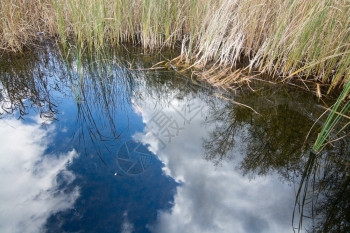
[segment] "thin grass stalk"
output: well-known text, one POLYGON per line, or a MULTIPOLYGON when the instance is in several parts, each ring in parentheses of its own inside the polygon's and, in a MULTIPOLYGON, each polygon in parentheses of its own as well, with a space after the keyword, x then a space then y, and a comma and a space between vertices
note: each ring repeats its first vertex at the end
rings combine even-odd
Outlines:
POLYGON ((331 111, 327 118, 327 119, 322 128, 314 145, 313 149, 317 152, 321 151, 330 135, 334 130, 336 126, 342 118, 342 114, 343 115, 350 111, 350 101, 345 99, 350 97, 350 80, 345 86, 342 92, 338 98, 331 111), (341 107, 342 103, 343 104, 345 105, 341 107))

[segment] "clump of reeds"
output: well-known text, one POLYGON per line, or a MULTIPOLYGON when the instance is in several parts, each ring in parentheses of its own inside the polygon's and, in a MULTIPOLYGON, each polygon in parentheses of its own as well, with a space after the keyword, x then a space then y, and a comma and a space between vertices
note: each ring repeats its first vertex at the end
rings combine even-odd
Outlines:
POLYGON ((5 51, 11 51, 15 52, 23 49, 23 47, 31 45, 40 39, 45 34, 43 33, 52 35, 56 33, 53 23, 54 19, 52 13, 52 6, 49 0, 7 0, 5 1, 0 1, 0 50, 5 51))
MULTIPOLYGON (((175 47, 178 42, 182 43, 181 56, 182 60, 205 72, 202 76, 207 76, 206 69, 214 67, 220 77, 229 67, 233 70, 243 57, 248 61, 245 68, 269 74, 281 81, 297 79, 330 85, 328 92, 344 87, 350 80, 350 4, 348 0, 317 0, 313 1, 297 0, 166 0, 59 0, 8 0, 0 2, 0 46, 1 50, 19 50, 43 37, 58 36, 60 42, 66 47, 73 41, 81 47, 88 46, 95 49, 108 45, 117 45, 123 43, 139 44, 146 49, 153 50, 169 47, 175 47)), ((219 79, 219 83, 232 85, 231 81, 219 79)), ((342 95, 349 96, 348 87, 342 95)), ((318 95, 326 94, 318 91, 318 95)))
POLYGON ((39 38, 40 35, 53 36, 58 35, 62 42, 66 43, 73 39, 82 45, 98 47, 105 44, 117 44, 130 42, 139 44, 149 49, 158 49, 164 47, 174 47, 178 41, 183 43, 182 56, 199 67, 205 67, 213 64, 228 67, 234 67, 244 55, 249 61, 249 68, 274 74, 286 80, 297 77, 332 84, 331 88, 345 84, 349 80, 350 50, 350 4, 345 0, 323 0, 311 1, 295 0, 291 1, 247 0, 176 0, 103 0, 99 1, 87 0, 10 0, 0 2, 1 22, 0 29, 1 49, 17 50, 39 38))

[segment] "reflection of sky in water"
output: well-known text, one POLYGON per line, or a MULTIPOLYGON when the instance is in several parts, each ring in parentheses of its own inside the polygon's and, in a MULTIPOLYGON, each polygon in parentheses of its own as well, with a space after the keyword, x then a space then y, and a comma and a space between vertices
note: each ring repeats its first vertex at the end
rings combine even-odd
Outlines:
MULTIPOLYGON (((117 130, 122 133, 117 140, 106 140, 112 137, 108 122, 97 105, 82 102, 78 109, 74 101, 62 97, 56 93, 56 98, 61 100, 60 106, 59 122, 44 122, 34 113, 30 113, 24 122, 11 118, 1 120, 2 150, 2 184, 7 186, 10 180, 12 185, 2 191, 1 222, 7 222, 0 227, 6 231, 29 229, 34 232, 43 227, 49 232, 67 231, 72 232, 113 232, 117 229, 122 232, 233 232, 292 232, 290 221, 294 198, 292 190, 273 176, 260 177, 250 180, 239 173, 231 162, 224 162, 218 166, 213 166, 212 162, 204 160, 202 143, 213 126, 203 123, 208 115, 208 108, 203 101, 190 95, 178 99, 173 91, 160 103, 140 87, 142 98, 132 99, 132 106, 123 100, 121 106, 113 110, 119 114, 113 115, 117 130), (130 141, 135 140, 129 149, 139 147, 144 150, 146 144, 156 156, 140 175, 127 173, 122 164, 125 147, 130 141), (91 120, 88 115, 79 116, 91 112, 91 120), (93 122, 98 129, 94 129, 93 122), (182 185, 177 185, 175 180, 182 185)), ((238 149, 233 156, 237 159, 242 158, 238 149)))
POLYGON ((57 121, 43 121, 33 107, 23 121, 8 117, 0 120, 0 182, 4 188, 0 190, 0 232, 37 232, 41 229, 47 232, 232 232, 242 233, 268 232, 275 233, 292 232, 291 220, 295 197, 293 187, 280 181, 277 175, 258 176, 253 179, 243 176, 237 167, 245 155, 244 146, 247 142, 242 139, 243 130, 237 130, 236 147, 230 152, 231 160, 225 159, 216 166, 205 158, 202 140, 210 138, 210 132, 217 126, 206 121, 210 116, 208 102, 215 102, 220 106, 224 102, 199 91, 188 90, 180 91, 176 89, 187 84, 179 80, 163 80, 158 90, 151 78, 135 79, 132 87, 126 88, 129 84, 118 67, 114 72, 119 73, 112 79, 106 78, 102 83, 95 77, 84 81, 83 93, 73 87, 65 87, 64 93, 52 92, 52 98, 58 106, 57 121), (167 88, 172 81, 175 87, 167 88), (149 161, 149 155, 154 158, 149 161))
POLYGON ((13 118, 8 118, 0 120, 0 182, 1 186, 0 197, 0 232, 38 232, 50 215, 72 208, 76 200, 79 196, 79 187, 75 186, 68 190, 65 186, 70 185, 76 177, 74 173, 66 168, 71 163, 79 156, 75 150, 50 154, 46 154, 45 151, 51 141, 55 128, 51 126, 44 130, 38 123, 26 124, 13 118))
MULTIPOLYGON (((203 106, 203 102, 198 99, 191 99, 187 101, 172 100, 170 105, 162 106, 155 110, 150 97, 137 104, 141 110, 142 116, 148 129, 144 134, 138 134, 137 137, 146 144, 150 144, 153 152, 162 160, 165 165, 163 169, 166 174, 182 183, 177 189, 173 206, 170 211, 161 211, 158 218, 158 222, 152 226, 152 232, 258 232, 292 232, 291 219, 295 196, 292 188, 278 180, 277 176, 258 177, 252 180, 242 176, 233 166, 232 162, 224 162, 217 167, 213 166, 212 162, 204 160, 204 152, 202 148, 202 139, 208 137, 209 129, 203 123, 208 113, 206 107, 202 108, 201 112, 195 115, 189 123, 184 121, 184 114, 179 114, 174 106, 203 106), (160 135, 153 132, 157 125, 153 122, 156 111, 161 111, 170 118, 178 122, 182 128, 178 137, 174 136, 171 142, 162 147, 164 140, 160 135)), ((235 159, 243 158, 238 150, 233 152, 235 159)))
POLYGON ((145 146, 137 142, 138 148, 141 152, 151 154, 152 158, 142 174, 130 176, 123 171, 118 163, 118 151, 125 142, 132 142, 132 134, 143 129, 142 120, 127 103, 126 99, 119 99, 118 106, 111 114, 113 122, 117 122, 116 131, 121 133, 116 140, 111 129, 110 120, 105 118, 106 114, 100 103, 93 103, 92 97, 87 97, 90 102, 84 100, 77 105, 71 96, 67 96, 57 92, 51 93, 59 105, 58 121, 41 120, 35 109, 28 109, 28 115, 24 116, 24 120, 9 118, 0 119, 0 129, 1 165, 0 170, 2 187, 6 187, 0 191, 1 202, 0 213, 0 232, 38 232, 40 228, 47 232, 148 232, 148 226, 157 220, 157 211, 170 208, 172 203, 176 184, 172 179, 162 175, 162 164, 149 152, 145 146))

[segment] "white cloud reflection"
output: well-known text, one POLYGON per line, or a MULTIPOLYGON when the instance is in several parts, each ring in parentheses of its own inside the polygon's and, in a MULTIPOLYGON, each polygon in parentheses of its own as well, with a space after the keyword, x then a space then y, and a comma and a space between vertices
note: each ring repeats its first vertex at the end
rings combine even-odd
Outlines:
MULTIPOLYGON (((134 136, 144 144, 150 144, 150 148, 165 165, 164 173, 183 183, 177 189, 173 208, 169 211, 159 211, 157 224, 149 228, 154 232, 182 232, 186 233, 207 232, 263 233, 289 233, 293 232, 291 224, 294 201, 294 195, 293 188, 281 182, 278 178, 273 176, 257 177, 252 180, 243 176, 235 169, 232 162, 223 162, 221 166, 215 167, 212 162, 203 159, 202 139, 208 136, 209 130, 202 123, 207 113, 205 107, 202 114, 198 114, 189 124, 185 125, 179 136, 172 138, 172 142, 168 144, 161 151, 159 139, 154 133, 147 132, 134 136)), ((165 106, 155 109, 151 99, 144 98, 142 102, 138 102, 138 110, 142 115, 146 128, 151 128, 151 119, 155 112, 161 110, 173 119, 182 120, 178 113, 169 106, 165 106)), ((233 157, 241 159, 242 155, 237 150, 233 157)), ((200 100, 194 99, 197 105, 201 104, 200 100)), ((183 102, 179 104, 185 105, 187 103, 183 102)))
POLYGON ((129 221, 128 217, 128 213, 125 211, 123 214, 123 221, 121 229, 121 233, 130 233, 134 232, 134 225, 129 221))
POLYGON ((50 142, 50 136, 53 132, 55 126, 50 126, 46 129, 43 129, 38 122, 35 124, 24 124, 20 121, 12 118, 0 119, 0 182, 1 186, 0 193, 0 232, 39 232, 50 215, 57 212, 71 208, 75 201, 79 195, 79 191, 77 187, 70 191, 63 189, 59 189, 59 184, 70 184, 75 178, 74 174, 67 170, 67 165, 72 162, 74 158, 78 156, 74 150, 64 154, 44 154, 50 142))

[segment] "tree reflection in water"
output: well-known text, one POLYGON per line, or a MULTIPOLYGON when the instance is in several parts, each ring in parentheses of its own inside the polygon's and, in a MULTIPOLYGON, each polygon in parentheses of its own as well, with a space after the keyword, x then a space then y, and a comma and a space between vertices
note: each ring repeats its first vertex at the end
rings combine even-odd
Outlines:
POLYGON ((296 185, 298 191, 296 197, 293 224, 297 231, 304 228, 312 232, 350 232, 350 203, 349 198, 350 194, 349 173, 350 152, 348 136, 338 141, 331 147, 327 148, 322 154, 315 155, 311 150, 316 133, 316 129, 312 130, 307 140, 305 140, 307 133, 312 126, 315 120, 309 113, 322 112, 317 107, 310 103, 300 103, 295 100, 306 99, 297 97, 300 92, 291 93, 281 89, 278 95, 274 93, 276 88, 270 89, 265 87, 262 91, 250 92, 235 96, 235 101, 249 105, 260 114, 256 114, 247 108, 230 103, 211 104, 210 123, 215 122, 216 126, 211 132, 209 138, 204 139, 203 146, 206 150, 205 158, 218 165, 224 160, 230 159, 235 148, 239 148, 243 158, 239 167, 244 175, 265 175, 269 173, 277 173, 287 181, 296 185), (311 224, 309 220, 307 226, 303 225, 304 219, 311 219, 311 224), (278 100, 273 97, 278 96, 278 100))
POLYGON ((300 229, 304 218, 312 218, 313 228, 313 232, 342 232, 340 233, 350 232, 350 204, 349 200, 350 192, 350 180, 349 153, 350 149, 349 145, 350 141, 347 139, 338 142, 333 148, 327 148, 327 150, 317 155, 311 152, 308 160, 304 168, 302 178, 300 182, 296 200, 295 213, 300 213, 300 218, 296 221, 298 225, 297 229, 300 229))
POLYGON ((64 81, 59 79, 63 76, 62 63, 58 60, 54 59, 55 55, 53 50, 49 52, 42 48, 39 53, 30 51, 20 55, 6 56, 6 58, 2 58, 0 64, 0 116, 5 113, 11 114, 18 111, 18 117, 21 118, 28 113, 27 110, 28 107, 36 107, 39 111, 41 117, 45 119, 53 119, 57 111, 57 107, 53 102, 52 91, 63 91, 64 81), (57 75, 61 73, 62 75, 57 75))

